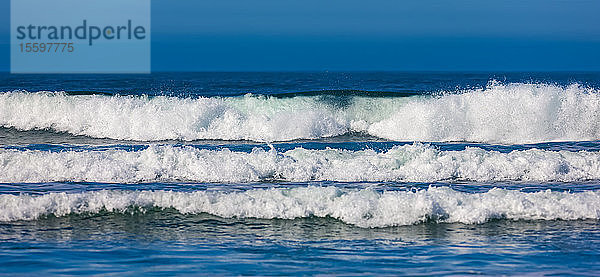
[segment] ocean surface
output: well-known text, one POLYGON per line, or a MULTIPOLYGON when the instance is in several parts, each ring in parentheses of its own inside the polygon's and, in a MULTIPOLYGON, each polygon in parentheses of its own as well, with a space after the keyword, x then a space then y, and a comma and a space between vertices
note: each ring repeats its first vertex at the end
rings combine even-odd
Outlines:
POLYGON ((98 274, 121 275, 403 275, 600 275, 600 73, 501 73, 385 72, 351 73, 319 72, 311 73, 157 73, 146 75, 0 75, 0 275, 98 274))

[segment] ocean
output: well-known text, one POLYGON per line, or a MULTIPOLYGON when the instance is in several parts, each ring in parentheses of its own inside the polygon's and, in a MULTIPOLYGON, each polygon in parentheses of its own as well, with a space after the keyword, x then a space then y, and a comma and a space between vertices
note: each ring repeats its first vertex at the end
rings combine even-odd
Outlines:
POLYGON ((318 275, 600 275, 600 72, 370 72, 172 73, 141 75, 0 75, 0 275, 318 275))

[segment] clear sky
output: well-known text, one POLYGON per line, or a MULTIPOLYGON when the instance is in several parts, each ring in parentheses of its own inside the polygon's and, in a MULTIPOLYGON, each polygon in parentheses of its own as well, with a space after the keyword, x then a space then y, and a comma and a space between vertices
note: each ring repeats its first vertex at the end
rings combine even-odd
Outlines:
MULTIPOLYGON (((600 0, 532 0, 528 1, 440 0, 363 0, 152 0, 152 71, 298 71, 393 70, 506 70, 512 71, 581 70, 600 71, 600 0)), ((9 70, 8 42, 9 38, 9 0, 0 0, 0 71, 9 70)))

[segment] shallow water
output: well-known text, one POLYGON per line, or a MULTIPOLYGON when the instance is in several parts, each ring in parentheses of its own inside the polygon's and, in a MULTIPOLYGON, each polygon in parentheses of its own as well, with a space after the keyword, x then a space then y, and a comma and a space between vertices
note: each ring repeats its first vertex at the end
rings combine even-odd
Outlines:
POLYGON ((546 274, 553 275, 597 273, 600 268, 598 262, 600 255, 596 246, 600 241, 598 220, 584 221, 493 221, 478 225, 428 223, 401 227, 369 229, 355 227, 329 218, 309 218, 294 220, 229 219, 206 215, 184 215, 171 211, 153 211, 142 214, 123 214, 103 213, 83 216, 79 215, 33 221, 22 221, 0 225, 1 267, 4 272, 74 274, 124 273, 131 274, 147 273, 160 274, 196 274, 200 272, 231 275, 236 274, 359 274, 363 273, 405 275, 455 274, 546 274))

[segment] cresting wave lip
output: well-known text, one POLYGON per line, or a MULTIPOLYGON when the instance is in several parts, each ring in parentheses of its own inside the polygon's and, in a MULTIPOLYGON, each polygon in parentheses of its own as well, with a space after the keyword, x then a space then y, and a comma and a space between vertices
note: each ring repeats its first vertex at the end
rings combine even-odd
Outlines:
POLYGON ((543 191, 531 193, 499 189, 493 189, 485 193, 470 193, 458 192, 446 187, 431 187, 425 190, 409 191, 377 192, 369 189, 357 190, 345 190, 333 187, 309 187, 287 189, 258 189, 241 192, 212 192, 206 191, 184 192, 162 191, 99 191, 68 194, 64 193, 52 193, 39 196, 23 195, 0 195, 0 221, 34 220, 48 215, 65 216, 70 214, 97 213, 104 211, 122 213, 134 208, 143 209, 152 207, 174 209, 182 213, 191 214, 205 213, 228 218, 292 219, 310 217, 330 217, 361 227, 382 227, 408 225, 431 221, 440 222, 476 224, 495 219, 522 220, 559 220, 600 219, 600 191, 590 191, 575 193, 543 191))
POLYGON ((84 95, 68 95, 64 93, 40 92, 36 93, 20 92, 0 93, 0 126, 24 130, 47 129, 98 138, 145 141, 170 140, 247 140, 265 142, 326 138, 351 133, 362 133, 381 138, 399 141, 462 141, 511 144, 556 141, 600 140, 600 91, 575 84, 565 87, 546 84, 526 84, 518 83, 504 84, 492 83, 485 88, 469 90, 434 96, 390 97, 342 96, 328 94, 280 98, 265 96, 247 95, 239 97, 180 98, 163 96, 149 97, 84 95))
POLYGON ((294 182, 322 181, 359 182, 363 181, 376 182, 392 181, 397 182, 428 182, 454 180, 484 181, 551 181, 564 182, 600 179, 600 153, 585 151, 553 151, 536 149, 520 150, 504 153, 473 147, 455 151, 443 151, 433 146, 417 143, 393 147, 387 151, 379 152, 369 149, 357 151, 327 148, 322 150, 299 148, 283 151, 255 147, 249 152, 239 152, 228 149, 200 149, 190 146, 152 145, 133 151, 118 149, 79 151, 49 151, 0 148, 0 182, 11 183, 62 182, 106 182, 115 183, 168 182, 196 182, 231 183, 285 181, 294 182))

